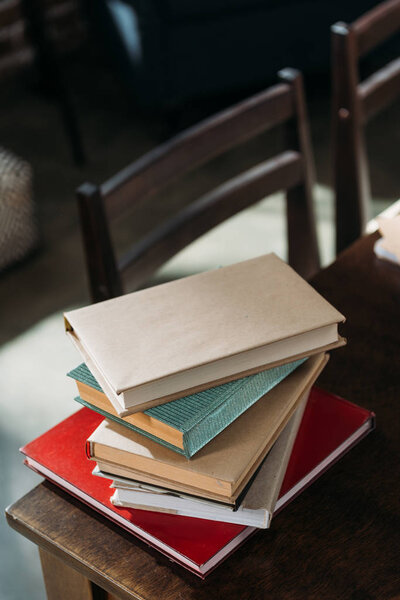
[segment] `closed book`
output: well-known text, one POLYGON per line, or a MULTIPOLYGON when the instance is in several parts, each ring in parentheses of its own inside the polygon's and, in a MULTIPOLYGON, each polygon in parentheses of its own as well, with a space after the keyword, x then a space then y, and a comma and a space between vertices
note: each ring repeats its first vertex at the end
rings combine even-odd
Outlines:
POLYGON ((344 343, 338 332, 338 324, 345 318, 323 298, 289 266, 274 255, 270 254, 233 265, 153 287, 65 313, 65 327, 67 333, 119 415, 140 412, 157 405, 288 362, 339 346, 344 343))
POLYGON ((119 478, 113 480, 111 487, 115 490, 110 501, 115 505, 145 510, 149 510, 216 521, 241 524, 264 529, 269 527, 291 452, 303 414, 309 394, 308 389, 301 403, 266 457, 243 499, 237 508, 218 502, 192 497, 167 490, 119 478))
POLYGON ((87 454, 91 459, 108 465, 106 470, 110 473, 114 473, 116 468, 121 467, 131 474, 133 479, 150 483, 158 482, 161 486, 186 492, 205 498, 224 501, 233 505, 256 471, 300 403, 304 394, 313 384, 328 360, 325 354, 320 354, 310 358, 253 405, 226 429, 189 460, 141 435, 106 419, 99 426, 87 440, 87 454))
POLYGON ((82 364, 67 374, 76 380, 80 396, 76 398, 78 402, 123 425, 189 458, 196 453, 259 399, 270 391, 301 364, 306 359, 301 359, 259 373, 181 398, 147 410, 142 413, 135 413, 122 418, 118 416, 113 406, 86 365, 82 364))
MULTIPOLYGON (((252 527, 132 509, 117 507, 110 502, 110 481, 92 475, 92 463, 86 459, 83 448, 86 439, 103 417, 85 407, 78 411, 21 449, 27 465, 104 516, 200 577, 204 577, 257 530, 252 527)), ((297 494, 315 479, 353 445, 371 430, 374 418, 371 412, 335 396, 314 388, 310 396, 289 463, 276 507, 282 508, 297 494)), ((258 535, 268 535, 267 531, 258 535)))

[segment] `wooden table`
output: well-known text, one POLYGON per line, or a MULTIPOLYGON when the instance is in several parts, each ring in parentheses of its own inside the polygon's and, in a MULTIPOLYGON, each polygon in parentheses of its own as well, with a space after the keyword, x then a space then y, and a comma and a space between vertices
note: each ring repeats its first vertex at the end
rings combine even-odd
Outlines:
POLYGON ((376 412, 378 428, 273 520, 271 529, 257 533, 204 581, 197 578, 50 484, 42 483, 7 510, 8 524, 39 545, 49 600, 117 598, 206 600, 232 598, 281 600, 302 598, 324 600, 332 599, 379 600, 400 598, 399 424, 400 388, 399 356, 400 352, 400 268, 376 259, 372 249, 376 234, 356 242, 330 267, 320 273, 314 280, 315 287, 348 317, 343 332, 349 338, 347 347, 335 351, 318 384, 376 412))

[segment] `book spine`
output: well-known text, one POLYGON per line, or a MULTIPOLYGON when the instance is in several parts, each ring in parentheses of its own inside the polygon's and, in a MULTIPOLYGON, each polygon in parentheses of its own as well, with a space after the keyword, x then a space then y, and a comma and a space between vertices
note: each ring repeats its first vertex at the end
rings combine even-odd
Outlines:
POLYGON ((90 409, 108 419, 112 420, 117 423, 146 437, 180 454, 184 455, 189 458, 185 451, 178 447, 168 442, 161 439, 156 436, 137 427, 125 421, 117 416, 107 412, 91 404, 79 396, 74 398, 75 401, 90 409))

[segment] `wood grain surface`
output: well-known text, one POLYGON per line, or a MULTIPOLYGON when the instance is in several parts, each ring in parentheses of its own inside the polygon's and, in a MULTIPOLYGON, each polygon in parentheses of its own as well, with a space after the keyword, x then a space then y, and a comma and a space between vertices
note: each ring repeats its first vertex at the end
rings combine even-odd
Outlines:
POLYGON ((314 281, 315 287, 347 317, 342 333, 348 337, 348 346, 333 352, 330 362, 319 380, 320 386, 376 412, 377 429, 295 500, 273 520, 271 529, 258 532, 204 581, 186 571, 47 482, 41 484, 7 510, 9 525, 118 598, 206 600, 228 598, 281 600, 310 599, 394 600, 400 593, 399 553, 400 549, 399 471, 400 378, 399 367, 400 327, 400 268, 378 260, 373 253, 375 235, 359 241, 340 256, 336 263, 319 274, 314 281))

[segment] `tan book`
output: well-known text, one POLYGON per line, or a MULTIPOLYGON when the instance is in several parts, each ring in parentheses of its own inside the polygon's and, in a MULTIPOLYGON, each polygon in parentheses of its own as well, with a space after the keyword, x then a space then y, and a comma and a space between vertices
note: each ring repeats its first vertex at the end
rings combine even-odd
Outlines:
POLYGON ((282 431, 307 390, 311 387, 326 363, 327 357, 322 353, 309 359, 266 395, 262 398, 190 460, 132 431, 111 421, 104 420, 88 440, 88 454, 91 459, 97 461, 101 469, 113 474, 128 476, 132 479, 162 486, 207 498, 234 503, 253 475, 282 431), (123 471, 115 472, 114 466, 123 471))
POLYGON ((153 406, 264 370, 268 368, 337 347, 344 343, 338 332, 338 324, 345 318, 285 263, 274 255, 270 254, 223 268, 174 281, 69 312, 65 314, 66 331, 120 416, 142 411, 153 406))
MULTIPOLYGON (((177 492, 172 493, 164 488, 156 487, 122 478, 114 478, 113 483, 110 487, 115 490, 111 500, 114 505, 142 510, 146 510, 239 524, 261 528, 269 528, 275 508, 279 508, 277 501, 278 496, 309 395, 309 390, 307 390, 300 405, 292 416, 265 459, 255 477, 243 499, 238 507, 200 498, 177 492)), ((100 472, 96 467, 95 474, 110 479, 110 475, 100 472)))

